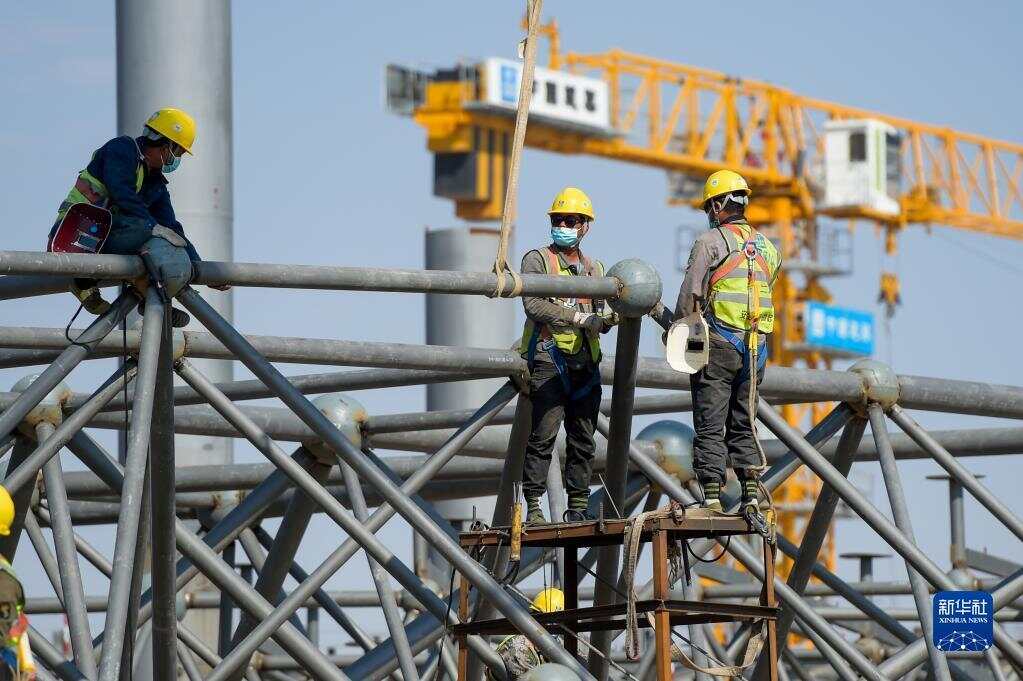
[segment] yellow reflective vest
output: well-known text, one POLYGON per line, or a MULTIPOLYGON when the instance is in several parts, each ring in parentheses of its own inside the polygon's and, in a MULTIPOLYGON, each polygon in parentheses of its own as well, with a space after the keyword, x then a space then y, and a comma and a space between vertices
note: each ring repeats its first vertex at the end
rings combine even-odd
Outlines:
POLYGON ((759 333, 773 332, 775 317, 772 299, 772 286, 780 266, 780 256, 773 243, 746 223, 740 222, 723 225, 717 228, 729 246, 729 253, 719 266, 711 273, 708 300, 713 316, 719 321, 733 328, 745 331, 753 330, 754 322, 759 333))
MULTIPOLYGON (((582 349, 584 342, 588 345, 591 357, 594 362, 599 362, 601 355, 599 334, 587 332, 579 328, 566 326, 552 328, 544 324, 538 324, 527 316, 520 344, 520 353, 527 356, 539 341, 553 339, 558 349, 565 355, 574 355, 582 349)), ((561 276, 575 276, 551 245, 537 251, 544 257, 545 268, 548 274, 555 272, 561 276)), ((550 297, 550 301, 576 311, 593 312, 593 301, 588 298, 562 299, 550 297)), ((601 261, 592 261, 584 255, 580 254, 585 276, 604 276, 604 269, 601 261)))

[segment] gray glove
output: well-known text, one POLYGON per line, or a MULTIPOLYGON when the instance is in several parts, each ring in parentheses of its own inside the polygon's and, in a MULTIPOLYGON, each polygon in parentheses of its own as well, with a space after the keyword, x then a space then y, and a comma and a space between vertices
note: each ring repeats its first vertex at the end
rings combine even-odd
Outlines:
POLYGON ((594 333, 598 333, 602 330, 604 323, 603 318, 594 313, 590 313, 576 312, 573 319, 573 325, 581 329, 594 333))

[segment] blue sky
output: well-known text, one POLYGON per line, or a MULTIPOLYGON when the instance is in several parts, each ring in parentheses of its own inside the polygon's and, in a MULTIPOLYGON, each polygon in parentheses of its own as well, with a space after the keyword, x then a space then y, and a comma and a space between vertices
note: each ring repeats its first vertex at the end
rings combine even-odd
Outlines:
MULTIPOLYGON (((309 2, 301 6, 248 2, 234 5, 235 259, 242 261, 422 268, 423 228, 458 225, 451 204, 431 196, 431 162, 421 128, 383 111, 383 66, 393 61, 432 68, 463 58, 515 55, 522 3, 351 3, 309 2)), ((982 12, 966 4, 922 2, 811 3, 807 2, 738 3, 722 14, 719 5, 703 3, 601 3, 563 0, 545 2, 545 16, 558 18, 565 48, 588 53, 619 48, 780 84, 803 94, 1017 142, 1023 140, 1022 97, 1012 78, 1022 64, 1016 27, 1023 21, 1023 6, 1010 2, 988 4, 982 12)), ((113 3, 57 3, 50 5, 11 5, 0 20, 0 86, 5 94, 0 135, 0 215, 6 249, 41 249, 57 205, 92 151, 115 133, 115 56, 113 3)), ((1019 242, 914 226, 901 237, 898 264, 904 303, 878 350, 899 372, 1023 385, 1023 373, 1011 352, 1021 325, 1011 297, 1019 286, 1023 249, 1019 242)), ((586 189, 600 217, 587 239, 587 251, 609 263, 628 257, 645 258, 662 273, 666 299, 674 299, 682 275, 673 268, 674 232, 678 224, 700 225, 701 215, 665 205, 667 184, 661 171, 596 159, 526 151, 521 180, 516 256, 545 239, 545 209, 556 190, 569 183, 586 189)), ((245 332, 422 343, 424 302, 414 295, 237 290, 235 320, 245 332)), ((919 542, 942 563, 948 559, 945 487, 922 479, 938 466, 918 462, 902 467, 919 542)), ((873 310, 881 258, 880 240, 864 223, 855 233, 855 275, 830 283, 838 304, 873 310)), ((5 325, 63 326, 74 308, 69 295, 3 304, 5 325)), ((967 500, 969 545, 1023 561, 1023 548, 967 500)), ((1018 512, 1023 512, 1007 460, 973 459, 969 465, 1018 512)), ((411 411, 424 406, 421 388, 359 393, 372 413, 411 411)), ((880 547, 859 521, 842 521, 837 531, 842 551, 880 547)), ((89 390, 113 365, 97 361, 74 372, 69 382, 75 390, 89 390)), ((991 419, 921 414, 919 420, 932 427, 987 426, 991 419)), ((859 464, 853 474, 866 485, 873 477, 875 502, 887 509, 877 467, 859 464)), ((368 580, 363 564, 353 561, 330 586, 368 580)), ((394 522, 385 531, 408 557, 407 530, 394 522)), ((661 351, 653 328, 644 328, 643 355, 661 351)), ((879 580, 904 574, 894 559, 879 567, 879 580)), ((311 566, 325 550, 304 546, 302 559, 311 566)), ((331 522, 317 518, 313 529, 330 537, 331 522)), ((0 384, 11 385, 22 373, 0 371, 0 384)), ((256 460, 256 453, 239 444, 237 460, 256 460)), ((29 576, 30 585, 49 595, 45 579, 29 576)))

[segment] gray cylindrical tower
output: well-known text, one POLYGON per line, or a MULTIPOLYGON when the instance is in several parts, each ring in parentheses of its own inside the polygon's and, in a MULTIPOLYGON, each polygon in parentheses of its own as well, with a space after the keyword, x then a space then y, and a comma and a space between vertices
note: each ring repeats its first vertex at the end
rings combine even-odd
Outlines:
MULTIPOLYGON (((508 348, 522 331, 514 328, 516 300, 490 299, 479 296, 449 295, 426 295, 426 344, 494 348, 508 348)), ((459 227, 426 231, 426 269, 473 271, 487 271, 491 269, 499 241, 499 233, 497 229, 478 227, 459 227)), ((504 379, 432 384, 427 386, 427 410, 467 409, 480 407, 500 387, 504 379)))
MULTIPOLYGON (((117 0, 116 7, 117 67, 117 133, 138 136, 148 116, 161 107, 177 107, 195 117, 198 131, 193 156, 185 157, 179 170, 168 176, 172 201, 178 220, 204 260, 232 260, 233 240, 231 9, 229 0, 117 0)), ((231 439, 179 435, 175 439, 177 465, 228 463, 232 459, 231 439)), ((201 293, 226 319, 232 319, 232 293, 203 288, 201 293)), ((232 373, 230 362, 195 360, 200 369, 215 381, 231 380, 232 373)))
MULTIPOLYGON (((515 306, 519 304, 517 300, 493 299, 478 296, 426 295, 426 340, 428 344, 508 349, 522 332, 515 328, 515 306)), ((425 237, 426 269, 486 271, 491 269, 499 241, 499 233, 496 229, 472 226, 427 231, 425 237)), ((427 410, 472 409, 480 407, 497 391, 506 379, 492 379, 427 385, 427 410)), ((474 506, 479 517, 489 520, 492 516, 494 497, 446 501, 438 503, 438 510, 447 518, 456 523, 471 520, 474 506)), ((431 550, 427 559, 431 565, 425 569, 438 583, 447 584, 448 570, 446 562, 431 550)))
MULTIPOLYGON (((230 0, 116 0, 117 84, 117 133, 138 136, 148 116, 161 107, 178 107, 196 118, 197 136, 192 155, 183 160, 180 169, 169 176, 169 188, 176 215, 201 256, 208 260, 232 260, 233 245, 231 9, 230 0)), ((177 466, 229 463, 233 460, 232 439, 177 435, 174 440, 177 466)), ((215 611, 188 616, 188 624, 205 641, 217 640, 217 615, 215 611)), ((201 288, 202 295, 228 320, 233 319, 232 293, 201 288)), ((200 369, 216 382, 232 380, 232 364, 223 361, 195 360, 200 369)), ((151 652, 136 649, 135 679, 152 679, 151 652)), ((196 588, 210 588, 206 583, 196 588)), ((152 639, 142 636, 140 642, 152 639)))

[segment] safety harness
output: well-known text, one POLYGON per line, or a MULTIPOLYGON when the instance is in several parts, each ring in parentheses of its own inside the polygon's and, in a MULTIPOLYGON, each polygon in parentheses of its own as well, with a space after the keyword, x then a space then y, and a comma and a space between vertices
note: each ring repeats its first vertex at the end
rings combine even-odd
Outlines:
MULTIPOLYGON (((587 380, 583 385, 573 390, 572 383, 567 362, 564 355, 557 344, 548 325, 534 322, 533 329, 528 342, 526 357, 530 372, 534 367, 537 347, 548 353, 570 401, 577 401, 589 395, 592 390, 600 385, 601 379, 597 357, 594 362, 594 368, 587 380)), ((544 257, 545 268, 548 274, 561 272, 561 265, 559 256, 553 247, 549 246, 539 251, 544 257)), ((585 276, 596 276, 593 262, 580 252, 579 256, 584 268, 585 276)), ((592 303, 592 298, 576 298, 575 308, 592 303)), ((591 340, 586 331, 582 331, 585 340, 583 349, 590 352, 586 345, 591 340)))

